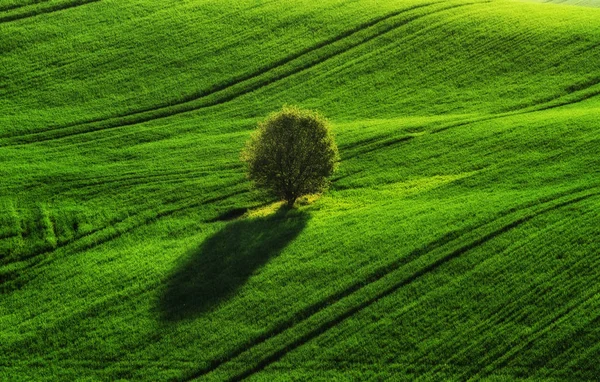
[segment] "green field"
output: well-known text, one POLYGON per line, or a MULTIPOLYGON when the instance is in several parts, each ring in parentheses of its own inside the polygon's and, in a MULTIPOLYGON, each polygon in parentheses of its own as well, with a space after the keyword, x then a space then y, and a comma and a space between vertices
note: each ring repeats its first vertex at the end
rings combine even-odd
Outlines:
POLYGON ((510 0, 280 0, 0 0, 0 381, 61 380, 306 380, 521 380, 536 381, 597 380, 600 376, 600 50, 600 10, 594 0, 572 0, 569 5, 510 0), (317 110, 330 119, 342 159, 327 193, 302 200, 290 212, 247 182, 239 153, 258 121, 287 104, 317 110))

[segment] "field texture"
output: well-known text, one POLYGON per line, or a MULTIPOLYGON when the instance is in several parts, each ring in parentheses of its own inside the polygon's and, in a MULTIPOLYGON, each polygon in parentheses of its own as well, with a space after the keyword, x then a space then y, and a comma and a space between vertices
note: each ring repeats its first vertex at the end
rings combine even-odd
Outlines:
POLYGON ((59 380, 381 380, 598 380, 600 373, 600 10, 594 0, 572 0, 570 5, 506 0, 289 0, 0 0, 0 381, 59 380), (292 212, 250 187, 238 155, 257 122, 286 103, 318 110, 331 120, 342 160, 327 194, 301 200, 292 212))

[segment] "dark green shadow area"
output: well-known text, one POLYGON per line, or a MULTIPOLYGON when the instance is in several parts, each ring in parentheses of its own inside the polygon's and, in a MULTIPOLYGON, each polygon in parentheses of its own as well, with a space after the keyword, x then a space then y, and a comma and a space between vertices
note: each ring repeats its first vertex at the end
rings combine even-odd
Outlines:
POLYGON ((167 283, 166 289, 159 301, 160 316, 163 321, 172 322, 196 317, 215 308, 218 304, 232 297, 240 287, 244 285, 253 273, 282 251, 304 228, 309 218, 308 214, 297 210, 287 211, 284 207, 271 216, 260 218, 250 218, 231 222, 220 231, 205 240, 198 248, 191 251, 174 271, 167 283))

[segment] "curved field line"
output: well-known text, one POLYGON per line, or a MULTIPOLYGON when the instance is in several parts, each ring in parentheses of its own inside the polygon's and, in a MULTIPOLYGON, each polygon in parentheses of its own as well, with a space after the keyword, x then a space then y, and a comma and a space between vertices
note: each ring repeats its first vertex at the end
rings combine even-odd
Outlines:
MULTIPOLYGON (((531 111, 540 111, 552 109, 564 106, 572 105, 592 98, 600 95, 600 89, 589 91, 585 91, 589 89, 587 89, 580 91, 585 93, 577 96, 572 99, 568 99, 563 101, 559 101, 562 97, 558 98, 556 103, 540 107, 531 111)), ((590 88, 595 85, 600 84, 599 80, 598 83, 590 86, 590 88)), ((567 97, 570 95, 575 93, 571 93, 563 97, 567 97)))
MULTIPOLYGON (((136 179, 148 179, 162 177, 185 176, 192 175, 209 174, 214 173, 217 169, 221 173, 231 172, 240 170, 243 166, 241 162, 233 162, 225 164, 214 164, 199 166, 192 168, 182 168, 177 170, 161 169, 152 170, 144 172, 134 171, 124 172, 119 176, 96 174, 91 174, 91 176, 75 177, 68 179, 60 179, 60 185, 68 185, 68 189, 88 187, 121 181, 126 181, 136 179)), ((34 177, 32 180, 46 182, 46 178, 42 177, 34 177)))
POLYGON ((173 100, 159 104, 129 112, 106 117, 91 119, 64 125, 52 126, 44 130, 40 130, 33 134, 99 122, 120 118, 130 117, 148 112, 166 108, 195 101, 206 97, 252 79, 259 77, 267 72, 287 64, 301 57, 344 39, 384 21, 391 18, 412 10, 429 6, 437 3, 426 3, 393 12, 383 16, 375 18, 343 32, 333 37, 301 50, 295 53, 262 67, 251 73, 233 78, 220 84, 215 85, 209 88, 183 97, 179 99, 173 100))
POLYGON ((558 325, 569 318, 576 310, 587 304, 591 303, 595 299, 600 299, 600 295, 597 289, 593 289, 582 298, 575 301, 560 309, 558 313, 547 322, 539 325, 540 327, 531 335, 525 341, 520 343, 516 346, 511 348, 506 352, 498 357, 495 361, 489 364, 483 369, 468 379, 480 379, 491 374, 495 369, 503 367, 523 349, 531 346, 535 340, 541 337, 558 325))
MULTIPOLYGON (((530 203, 500 213, 498 217, 492 221, 453 231, 400 259, 394 261, 378 269, 365 278, 354 283, 329 297, 310 306, 297 313, 291 318, 279 324, 274 328, 225 355, 214 360, 207 366, 188 375, 184 380, 191 380, 205 376, 259 346, 301 325, 306 325, 307 321, 330 309, 337 304, 343 304, 344 299, 356 296, 382 279, 390 277, 403 266, 410 263, 424 255, 444 250, 447 245, 451 245, 467 235, 485 228, 494 222, 522 210, 552 203, 557 200, 588 189, 579 188, 545 198, 540 201, 530 203)), ((512 221, 495 230, 464 245, 445 255, 381 291, 375 291, 375 295, 341 312, 341 314, 309 328, 308 332, 261 360, 253 367, 236 376, 233 380, 244 379, 279 359, 288 352, 300 346, 309 340, 316 337, 354 314, 420 277, 436 269, 447 262, 524 223, 539 215, 591 197, 600 194, 596 192, 571 199, 554 205, 512 221)))
MULTIPOLYGON (((123 176, 116 180, 110 179, 103 181, 96 181, 96 179, 75 179, 60 182, 60 187, 70 183, 71 188, 75 187, 77 194, 85 193, 85 189, 91 189, 99 187, 109 187, 113 190, 125 187, 134 187, 140 185, 147 184, 149 179, 155 179, 153 183, 183 182, 191 179, 195 179, 200 175, 206 175, 210 173, 204 171, 188 170, 186 171, 166 171, 163 173, 134 176, 123 176), (85 181, 92 181, 86 184, 85 181)), ((56 247, 18 256, 20 262, 28 259, 57 250, 76 241, 84 238, 123 222, 128 219, 134 218, 141 215, 141 213, 133 215, 128 215, 124 218, 116 217, 106 222, 105 226, 96 227, 87 232, 83 232, 76 236, 68 239, 59 240, 56 247)), ((14 262, 15 260, 0 259, 0 266, 14 262)), ((0 240, 7 238, 18 236, 18 234, 11 234, 7 236, 0 235, 0 240)), ((221 186, 207 191, 208 192, 222 190, 221 186)), ((139 202, 133 203, 139 206, 139 202)), ((57 194, 59 190, 53 192, 57 194)))
POLYGON ((171 173, 159 174, 151 174, 125 177, 125 176, 105 180, 87 179, 78 182, 74 180, 62 182, 58 185, 63 187, 68 185, 67 190, 78 193, 81 191, 88 189, 93 189, 97 187, 104 187, 108 186, 113 187, 113 189, 125 187, 129 187, 146 184, 151 181, 155 184, 171 181, 181 181, 193 179, 199 179, 210 174, 210 172, 203 170, 189 170, 187 171, 175 171, 171 173))
POLYGON ((133 125, 169 117, 176 115, 223 104, 264 87, 309 69, 330 59, 340 55, 420 18, 450 9, 482 3, 481 1, 472 3, 457 4, 438 9, 428 14, 412 16, 384 28, 369 36, 363 37, 357 42, 345 42, 346 38, 375 26, 384 21, 414 9, 426 7, 432 4, 425 4, 402 10, 371 22, 365 27, 355 28, 325 42, 301 52, 289 58, 270 66, 268 71, 255 73, 241 81, 237 81, 218 90, 212 90, 194 98, 166 106, 155 107, 146 111, 136 112, 122 116, 64 126, 33 133, 5 138, 5 146, 13 146, 57 139, 109 129, 133 125), (284 66, 305 55, 317 51, 321 48, 329 46, 337 42, 345 45, 330 52, 326 52, 308 59, 307 63, 299 63, 294 67, 288 69, 284 66), (226 92, 237 85, 246 87, 239 90, 233 90, 228 94, 222 94, 219 98, 219 93, 226 92), (216 99, 208 100, 200 104, 190 104, 215 95, 216 99), (266 78, 259 78, 263 76, 269 76, 273 70, 281 71, 266 78), (255 80, 255 83, 245 84, 244 82, 255 80))
POLYGON ((535 106, 526 106, 518 110, 505 112, 479 117, 472 118, 451 122, 436 129, 431 130, 429 134, 436 134, 454 128, 487 121, 521 115, 548 110, 581 102, 600 95, 600 89, 588 92, 589 88, 593 87, 596 85, 600 84, 600 78, 597 83, 592 84, 585 88, 569 94, 545 100, 535 106), (559 101, 561 98, 570 96, 583 91, 585 93, 576 98, 569 100, 559 101))
MULTIPOLYGON (((115 239, 142 226, 146 225, 158 219, 175 214, 184 210, 225 200, 232 197, 248 192, 245 188, 227 194, 203 200, 176 206, 158 211, 146 210, 106 226, 97 228, 81 236, 67 240, 61 243, 55 248, 46 250, 21 258, 21 261, 29 261, 28 269, 36 268, 50 261, 48 257, 40 258, 40 256, 56 254, 60 251, 63 253, 74 253, 85 250, 88 250, 115 239)), ((0 294, 13 290, 16 284, 17 288, 21 287, 26 281, 22 279, 22 275, 17 272, 3 274, 3 280, 0 280, 0 294)), ((219 186, 218 189, 221 190, 225 187, 239 186, 238 182, 225 186, 219 186)))
MULTIPOLYGON (((476 263, 471 269, 457 277, 453 277, 450 281, 446 281, 442 284, 436 285, 434 288, 427 291, 416 299, 399 309, 399 313, 393 312, 393 319, 395 320, 412 310, 424 301, 427 301, 434 294, 434 298, 438 297, 437 292, 441 290, 443 292, 448 284, 458 283, 471 275, 480 266, 494 259, 498 255, 492 255, 491 257, 487 257, 481 262, 476 263)), ((446 361, 445 359, 443 364, 438 363, 424 375, 420 375, 417 380, 427 381, 436 379, 437 372, 439 372, 441 367, 450 364, 452 360, 458 357, 456 355, 446 361)), ((420 352, 419 358, 411 360, 410 364, 431 364, 431 359, 427 348, 420 352)), ((510 258, 508 264, 513 263, 517 263, 520 261, 514 256, 509 256, 517 249, 527 245, 522 242, 503 255, 510 258)), ((469 339, 472 332, 478 333, 480 330, 476 330, 470 325, 467 330, 462 332, 458 336, 455 332, 453 337, 464 338, 469 339)), ((457 312, 453 315, 449 315, 445 316, 445 320, 449 320, 453 317, 459 317, 461 314, 457 312)), ((490 277, 495 274, 504 272, 504 269, 495 269, 490 273, 490 277)), ((467 380, 465 373, 457 380, 467 380)), ((503 312, 507 309, 499 308, 497 312, 503 312)), ((486 325, 483 323, 478 325, 478 328, 482 328, 486 325)), ((423 337, 422 341, 427 341, 431 337, 423 337)), ((512 305, 518 306, 518 302, 511 301, 512 305)), ((561 226, 569 224, 567 222, 561 222, 561 226)), ((460 346, 461 352, 464 352, 464 347, 460 346)), ((437 346, 443 346, 448 344, 444 343, 437 346)), ((453 346, 448 346, 449 350, 453 346)), ((497 320, 501 323, 503 321, 497 320)))
MULTIPOLYGON (((519 289, 508 289, 505 293, 517 295, 517 298, 511 299, 507 305, 499 306, 491 312, 486 319, 474 326, 470 325, 462 328, 460 332, 454 333, 453 337, 463 339, 449 344, 441 345, 446 347, 445 353, 453 353, 452 357, 444 360, 443 364, 439 363, 418 380, 429 380, 434 377, 446 366, 457 360, 463 360, 473 347, 481 348, 485 346, 485 341, 489 338, 503 333, 503 324, 512 318, 517 319, 524 314, 521 308, 529 304, 531 300, 537 298, 548 297, 547 284, 560 283, 557 279, 565 273, 585 263, 587 259, 583 256, 566 267, 557 267, 551 270, 548 277, 532 288, 526 286, 519 289), (485 337, 476 337, 479 333, 485 331, 485 337)), ((481 365, 487 361, 478 357, 477 361, 470 363, 469 369, 456 378, 460 380, 465 380, 482 369, 481 365)), ((578 229, 568 220, 563 220, 549 226, 553 229, 558 228, 560 232, 569 231, 563 227, 567 226, 574 231, 578 229)), ((511 263, 518 264, 520 260, 514 256, 515 247, 504 255, 512 259, 503 264, 503 268, 511 263)), ((422 352, 420 358, 415 360, 417 362, 429 360, 427 352, 422 352)), ((502 269, 495 269, 490 275, 497 273, 506 272, 502 269)), ((576 280, 569 287, 584 283, 576 280)), ((521 248, 527 244, 522 242, 515 248, 521 248)), ((544 246, 544 242, 540 242, 538 246, 544 246)), ((558 290, 553 294, 562 294, 558 290)), ((500 289, 498 293, 504 293, 500 289)))
POLYGON ((580 90, 555 98, 545 100, 541 103, 534 106, 526 106, 523 108, 516 111, 504 112, 481 117, 454 122, 431 131, 431 134, 439 133, 453 128, 491 120, 500 119, 508 117, 533 113, 570 105, 581 102, 600 95, 600 89, 587 92, 588 90, 596 85, 600 84, 600 77, 598 81, 580 90), (575 98, 562 101, 559 100, 581 92, 585 93, 575 98))
POLYGON ((0 16, 0 23, 2 23, 14 21, 32 17, 44 14, 54 13, 55 12, 73 8, 81 6, 92 3, 102 1, 100 0, 79 0, 69 3, 60 3, 46 8, 38 9, 12 15, 0 16))
POLYGON ((377 139, 378 137, 367 144, 364 145, 365 147, 357 150, 349 155, 345 155, 339 160, 342 161, 352 159, 356 157, 376 151, 394 145, 412 140, 415 136, 410 135, 395 137, 391 133, 392 137, 387 137, 383 139, 377 139))
MULTIPOLYGON (((589 281, 575 278, 573 282, 569 283, 559 280, 551 282, 549 281, 582 264, 587 264, 587 266, 595 268, 598 266, 598 261, 590 264, 586 263, 587 258, 583 256, 579 260, 565 269, 556 269, 553 276, 545 282, 554 285, 560 284, 570 288, 577 288, 586 292, 583 298, 575 300, 571 300, 565 307, 561 307, 554 315, 548 315, 534 325, 535 331, 524 335, 517 335, 518 343, 513 346, 508 345, 504 347, 506 349, 489 354, 488 358, 493 361, 485 365, 474 374, 473 377, 493 371, 493 369, 503 366, 517 355, 519 351, 530 348, 534 341, 545 334, 549 329, 553 327, 566 316, 567 316, 587 302, 598 293, 597 288, 590 293, 588 286, 589 281)), ((512 303, 513 307, 508 313, 500 311, 495 314, 495 317, 490 317, 483 325, 488 325, 498 333, 502 333, 502 324, 510 317, 520 317, 516 314, 520 307, 524 306, 528 303, 527 300, 533 298, 530 296, 521 296, 518 300, 512 303)), ((539 298, 562 294, 561 290, 554 290, 550 293, 546 288, 549 286, 543 284, 538 286, 533 290, 538 293, 539 298)), ((522 315, 527 313, 520 312, 522 315)), ((514 339, 510 342, 514 343, 514 339)))
MULTIPOLYGON (((453 128, 490 120, 499 119, 512 116, 537 112, 575 104, 600 95, 600 88, 596 90, 589 90, 600 84, 600 77, 596 76, 583 82, 573 84, 567 87, 567 93, 548 97, 528 104, 512 107, 496 114, 492 114, 487 116, 455 121, 439 128, 431 131, 432 134, 444 131, 453 128)), ((581 48, 580 52, 575 54, 576 56, 581 54, 586 51, 600 47, 600 43, 581 48)))
POLYGON ((32 0, 31 2, 24 4, 15 4, 3 6, 0 6, 0 12, 6 12, 11 11, 29 6, 31 6, 42 3, 50 1, 51 0, 32 0))
POLYGON ((589 90, 600 84, 600 77, 597 76, 582 83, 576 83, 566 87, 566 93, 551 96, 522 105, 516 105, 513 107, 507 109, 502 113, 515 113, 520 114, 547 110, 578 103, 594 97, 600 95, 600 89, 594 90, 589 90))
POLYGON ((462 247, 439 259, 433 263, 421 269, 406 279, 399 283, 390 287, 377 295, 340 315, 332 319, 321 324, 316 328, 259 361, 256 365, 230 379, 232 381, 238 381, 246 378, 262 370, 269 365, 279 360, 289 352, 301 346, 307 342, 319 336, 325 332, 348 318, 383 298, 390 295, 402 287, 411 283, 420 277, 435 270, 444 264, 461 255, 487 242, 500 235, 509 231, 541 214, 575 203, 593 196, 599 195, 600 193, 586 195, 551 207, 516 220, 507 225, 500 228, 469 244, 462 247))
MULTIPOLYGON (((444 360, 444 364, 438 364, 420 379, 425 380, 434 376, 447 364, 453 364, 453 361, 461 359, 474 347, 482 347, 483 343, 489 336, 477 338, 477 335, 484 330, 491 331, 498 333, 502 333, 501 325, 512 317, 518 317, 521 308, 529 303, 528 299, 544 296, 548 296, 545 284, 561 276, 567 270, 574 268, 587 260, 583 257, 575 262, 569 264, 569 268, 557 267, 548 272, 549 277, 539 284, 532 287, 525 286, 517 290, 513 289, 507 290, 506 293, 518 295, 518 297, 510 300, 508 304, 500 306, 490 311, 488 317, 474 326, 470 325, 461 329, 460 333, 454 333, 454 337, 464 339, 461 341, 456 341, 450 344, 445 344, 446 348, 446 352, 453 352, 452 357, 444 360), (477 341, 470 341, 475 338, 477 341), (523 294, 526 290, 527 294, 523 294)), ((509 266, 509 264, 518 264, 519 260, 516 256, 512 256, 517 248, 521 248, 528 243, 521 243, 503 255, 511 258, 508 262, 503 264, 501 269, 495 269, 490 275, 491 278, 493 274, 505 272, 504 268, 509 266)), ((486 360, 478 359, 478 362, 474 362, 470 365, 470 369, 458 379, 467 379, 473 369, 486 360)), ((551 227, 560 227, 571 226, 570 228, 576 229, 570 221, 561 221, 556 225, 551 225, 551 227)), ((428 358, 427 352, 423 352, 415 362, 426 361, 428 358)), ((541 242, 539 246, 545 246, 541 242)))

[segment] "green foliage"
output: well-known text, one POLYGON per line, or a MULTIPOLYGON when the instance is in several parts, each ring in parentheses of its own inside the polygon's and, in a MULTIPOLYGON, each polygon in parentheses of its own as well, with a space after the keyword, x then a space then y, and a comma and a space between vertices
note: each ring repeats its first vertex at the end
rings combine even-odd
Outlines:
POLYGON ((510 1, 337 0, 276 2, 248 0, 194 1, 158 1, 0 0, 0 103, 0 381, 59 380, 251 380, 597 380, 600 373, 600 240, 600 179, 600 9, 510 1), (334 124, 341 159, 327 192, 315 202, 284 211, 264 195, 251 190, 238 154, 259 119, 284 103, 322 111, 334 124))
POLYGON ((257 186, 265 188, 287 202, 288 207, 292 207, 297 198, 304 195, 323 192, 328 184, 328 177, 332 175, 339 159, 338 150, 333 138, 328 121, 317 113, 295 107, 284 107, 282 111, 272 114, 265 120, 259 123, 259 128, 253 133, 241 155, 246 164, 249 178, 255 182, 257 186))

